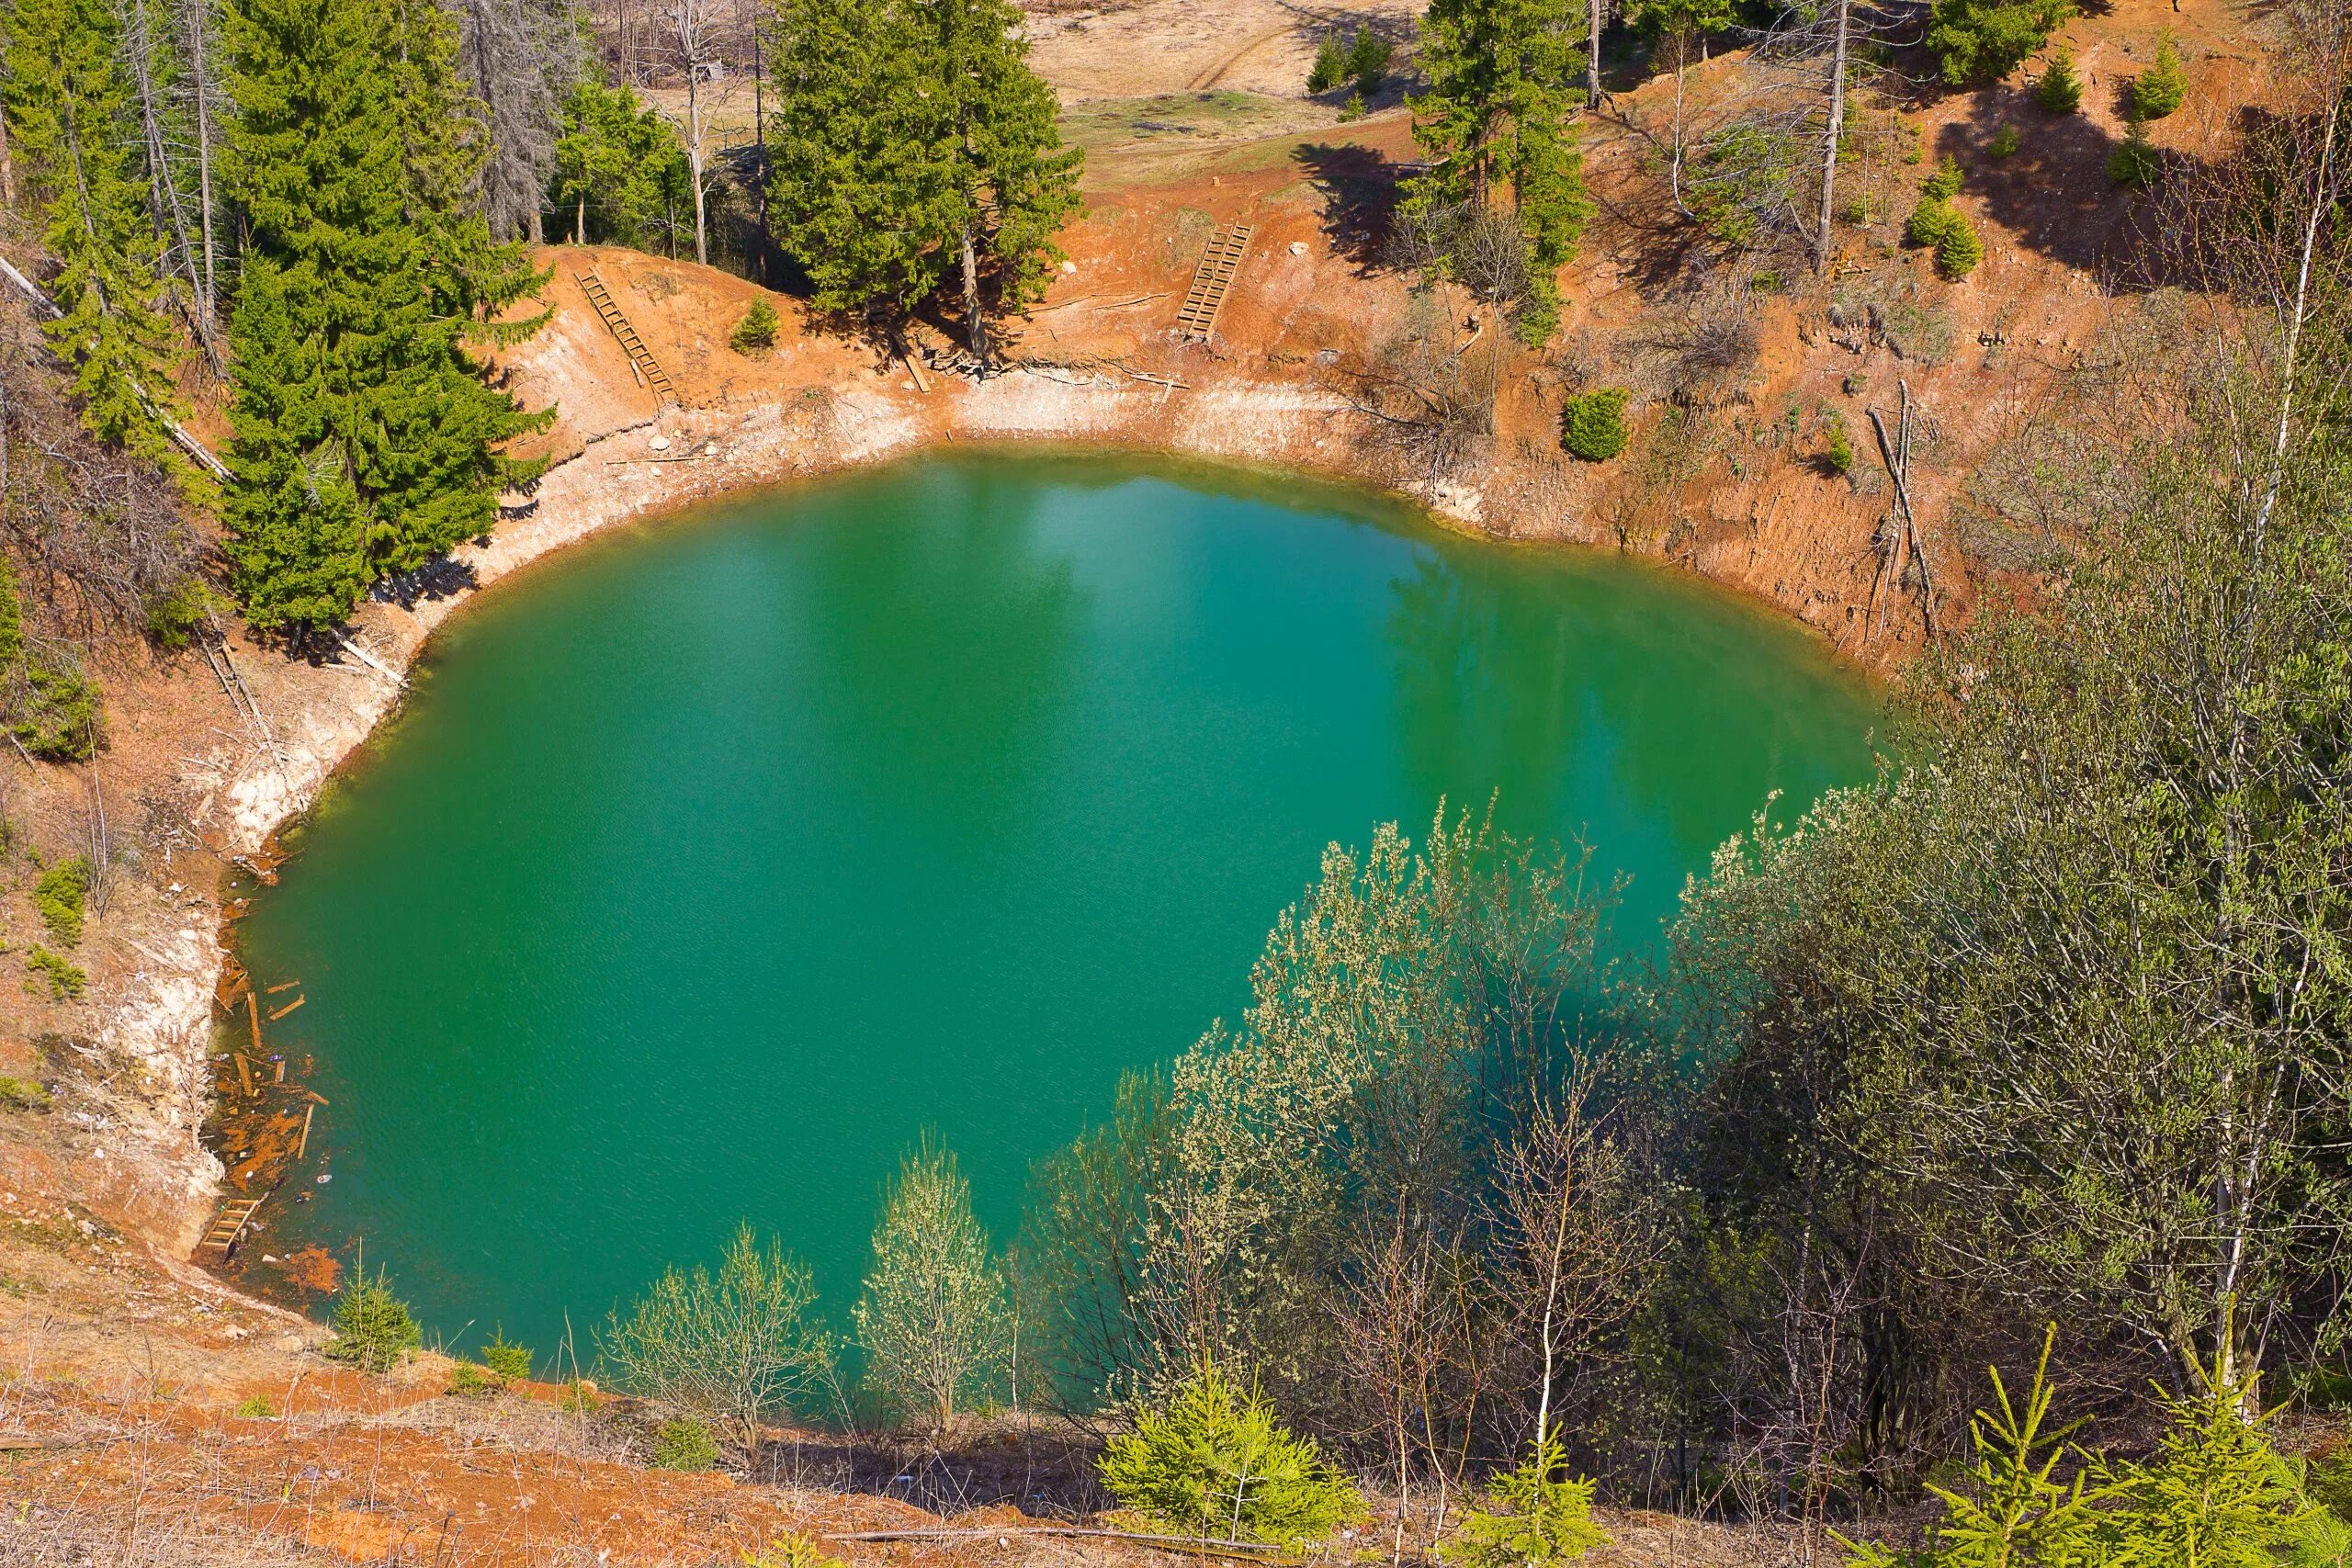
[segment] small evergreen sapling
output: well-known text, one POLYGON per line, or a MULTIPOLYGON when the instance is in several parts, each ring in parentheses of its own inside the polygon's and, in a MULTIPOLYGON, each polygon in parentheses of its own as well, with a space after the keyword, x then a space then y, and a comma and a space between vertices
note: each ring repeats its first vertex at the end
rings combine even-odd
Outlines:
POLYGON ((1132 1431, 1112 1440, 1098 1463, 1106 1486, 1122 1504, 1167 1529, 1191 1534, 1293 1546, 1320 1540, 1362 1511, 1356 1490, 1309 1438, 1295 1436, 1279 1423, 1270 1404, 1256 1389, 1240 1390, 1212 1359, 1203 1359, 1163 1406, 1142 1414, 1132 1431))
POLYGON ((2015 155, 2020 148, 2020 137, 2015 127, 2004 124, 1996 132, 1987 144, 1987 155, 1996 160, 2006 160, 2015 155))
POLYGON ((2163 172, 2162 155, 2147 137, 2144 121, 2135 118, 2129 122, 2125 139, 2110 155, 2108 164, 2109 176, 2116 185, 2136 189, 2146 189, 2163 172))
POLYGON ((529 1380, 534 1369, 532 1351, 529 1348, 505 1341, 501 1328, 494 1332, 493 1337, 481 1348, 481 1361, 497 1376, 509 1382, 529 1380))
POLYGON ((1562 443, 1565 449, 1585 462, 1606 462, 1622 454, 1628 441, 1623 415, 1631 393, 1624 388, 1606 388, 1569 397, 1564 410, 1562 443))
POLYGON ((1955 158, 1946 154, 1923 182, 1922 192, 1928 200, 1946 201, 1957 194, 1964 183, 1964 173, 1955 158))
POLYGON ((1982 242, 1968 219, 1955 209, 1947 208, 1948 216, 1935 242, 1935 256, 1938 272, 1947 280, 1955 282, 1964 279, 1981 264, 1984 253, 1982 242))
POLYGON ((1356 33, 1349 48, 1344 63, 1345 74, 1353 84, 1356 94, 1365 99, 1374 98, 1386 84, 1395 46, 1386 39, 1366 27, 1356 33))
POLYGON ((2035 100, 2043 109, 2054 115, 2068 115, 2079 109, 2084 95, 2084 84, 2075 66, 2070 50, 2061 47, 2053 55, 2034 90, 2035 100))
POLYGON ((772 347, 775 342, 779 322, 778 315, 772 304, 765 298, 755 299, 729 335, 730 345, 736 352, 746 354, 772 347))
POLYGON ((653 1468, 684 1472, 702 1472, 714 1468, 720 1456, 719 1446, 707 1425, 690 1417, 677 1417, 663 1422, 654 1433, 653 1468))
POLYGON ((2175 37, 2169 28, 2160 33, 2154 58, 2148 71, 2133 80, 2131 90, 2132 118, 2138 122, 2166 118, 2181 107, 2188 86, 2175 37))
POLYGON ((1456 1534, 1440 1545, 1439 1556, 1457 1568, 1547 1568, 1574 1562, 1610 1539, 1590 1517, 1596 1482, 1566 1475, 1566 1450, 1556 1437, 1550 1437, 1518 1468, 1492 1478, 1483 1504, 1465 1512, 1456 1534))
POLYGON ((339 1301, 332 1321, 336 1335, 322 1350, 326 1356, 376 1374, 388 1371, 422 1342, 422 1332, 408 1304, 394 1294, 381 1269, 371 1280, 363 1269, 356 1270, 339 1301))
POLYGON ((84 930, 85 900, 93 881, 93 866, 86 856, 76 856, 47 868, 37 881, 34 891, 35 907, 50 934, 61 946, 71 947, 79 944, 84 930))
POLYGON ((1336 33, 1327 33, 1319 44, 1307 78, 1307 89, 1310 94, 1320 94, 1337 86, 1347 75, 1348 52, 1336 33))

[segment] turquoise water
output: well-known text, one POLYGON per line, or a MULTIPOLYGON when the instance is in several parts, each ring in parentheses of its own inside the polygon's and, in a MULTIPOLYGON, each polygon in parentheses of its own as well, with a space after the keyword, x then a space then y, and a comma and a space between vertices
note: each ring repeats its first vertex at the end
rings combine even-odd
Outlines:
POLYGON ((710 1258, 740 1218, 779 1232, 812 1265, 832 1320, 845 1323, 883 1179, 926 1128, 960 1151, 985 1219, 1009 1237, 1029 1162, 1106 1110, 1120 1069, 1171 1057, 1244 999, 1248 969, 1273 917, 1312 877, 1322 845, 1399 818, 1419 837, 1441 797, 1486 802, 1515 830, 1590 835, 1600 863, 1634 875, 1620 927, 1629 943, 1653 933, 1686 876, 1776 788, 1796 802, 1866 773, 1872 694, 1794 627, 1694 583, 1607 555, 1510 548, 1442 535, 1386 502, 1290 478, 1130 457, 977 453, 910 461, 598 539, 492 591, 437 636, 404 714, 331 789, 240 931, 257 978, 300 977, 307 1006, 273 1028, 272 1049, 315 1055, 322 1111, 297 1205, 279 1205, 260 1247, 365 1244, 437 1333, 469 1338, 497 1323, 546 1349, 569 1318, 583 1330, 670 1261, 710 1258))

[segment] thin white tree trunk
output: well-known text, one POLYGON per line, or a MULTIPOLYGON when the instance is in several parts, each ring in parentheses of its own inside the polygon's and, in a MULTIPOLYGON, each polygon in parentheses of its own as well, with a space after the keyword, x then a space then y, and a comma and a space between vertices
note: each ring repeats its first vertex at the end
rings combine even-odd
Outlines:
POLYGON ((1835 177, 1845 120, 1847 68, 1851 0, 1838 0, 1835 45, 1815 246, 1815 274, 1826 272, 1832 249, 1835 177))

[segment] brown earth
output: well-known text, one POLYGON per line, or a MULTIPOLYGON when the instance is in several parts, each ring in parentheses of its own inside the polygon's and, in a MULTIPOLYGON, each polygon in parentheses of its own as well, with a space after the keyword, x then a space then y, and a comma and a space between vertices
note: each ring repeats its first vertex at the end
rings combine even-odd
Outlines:
MULTIPOLYGON (((2165 25, 2180 31, 2195 83, 2188 108, 2155 128, 2162 146, 2210 158, 2262 83, 2256 24, 2214 0, 2123 0, 2066 30, 2092 88, 2084 116, 2052 121, 2017 86, 1888 100, 1864 111, 1916 135, 1923 162, 1861 162, 1877 212, 1818 285, 1786 262, 1709 272, 1667 210, 1658 164, 1668 84, 1623 95, 1587 132, 1588 173, 1600 209, 1565 284, 1565 331, 1546 355, 1508 354, 1496 434, 1464 470, 1425 487, 1356 410, 1359 369, 1406 317, 1409 288, 1374 260, 1381 209, 1414 148, 1401 110, 1346 124, 1296 88, 1312 39, 1334 12, 1249 0, 1041 14, 1037 57, 1068 95, 1071 134, 1090 147, 1087 215, 1063 237, 1071 264, 1012 334, 1010 373, 970 378, 935 324, 912 334, 922 369, 808 320, 791 300, 775 349, 740 355, 727 338, 760 289, 720 272, 616 249, 548 249, 550 322, 500 366, 518 393, 560 413, 537 446, 557 464, 487 541, 362 608, 348 642, 299 653, 235 634, 219 660, 124 645, 100 651, 111 742, 90 768, 4 764, 0 807, 16 831, 0 910, 11 948, 41 940, 26 852, 54 859, 96 847, 107 868, 79 949, 89 986, 70 1002, 0 987, 0 1076, 45 1086, 49 1104, 0 1083, 0 1562, 721 1562, 771 1534, 933 1517, 891 1495, 649 1472, 625 1404, 596 1418, 518 1394, 477 1403, 439 1397, 447 1365, 428 1357, 390 1382, 330 1370, 313 1325, 235 1292, 185 1260, 223 1197, 270 1193, 292 1168, 305 1111, 324 1141, 334 1116, 270 1056, 267 1013, 301 995, 299 976, 260 976, 259 1010, 220 981, 232 875, 268 874, 267 840, 398 703, 402 670, 435 625, 479 589, 590 531, 948 440, 1047 440, 1139 446, 1313 468, 1416 490, 1456 525, 1547 546, 1605 545, 1662 557, 1796 615, 1857 663, 1888 670, 1917 651, 1926 632, 1915 593, 1872 618, 1876 531, 1890 504, 1867 420, 1906 383, 1928 417, 1917 497, 1948 622, 2007 579, 2000 559, 1973 547, 1953 502, 1986 455, 2130 327, 2141 297, 2118 283, 2144 199, 2116 193, 2103 165, 2120 131, 2112 96, 2165 25), (1965 284, 1943 284, 1895 239, 1927 162, 1959 155, 1987 258, 1965 284), (1214 342, 1186 344, 1170 331, 1193 266, 1216 225, 1243 220, 1256 231, 1214 342), (1577 464, 1557 447, 1560 401, 1580 385, 1631 387, 1634 444, 1615 464, 1577 464), (660 406, 584 301, 576 276, 598 272, 676 383, 678 403, 660 406), (1693 326, 1733 306, 1754 325, 1756 362, 1724 379, 1690 373, 1693 326), (1835 414, 1861 455, 1849 479, 1819 461, 1835 414), (1983 149, 2005 122, 2023 133, 2021 152, 1997 164, 1983 149), (281 1413, 266 1422, 231 1414, 257 1395, 281 1413)), ((1765 1562, 1770 1542, 1688 1522, 1622 1516, 1620 1563, 1765 1562)), ((293 1297, 333 1287, 335 1258, 268 1259, 265 1229, 238 1261, 293 1297)), ((946 1551, 971 1558, 1115 1556, 1114 1548, 1011 1535, 946 1551)), ((1701 96, 1735 67, 1720 59, 1695 73, 1701 96)), ((859 1545, 859 1560, 941 1550, 859 1545)))

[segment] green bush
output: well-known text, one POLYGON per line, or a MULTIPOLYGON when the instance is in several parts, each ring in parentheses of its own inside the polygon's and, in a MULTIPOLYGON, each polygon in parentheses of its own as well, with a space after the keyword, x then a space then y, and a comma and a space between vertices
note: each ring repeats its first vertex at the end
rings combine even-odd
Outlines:
POLYGON ((500 1392, 504 1386, 504 1380, 485 1365, 460 1360, 454 1364, 447 1392, 452 1396, 467 1398, 484 1398, 500 1392))
POLYGON ((2003 124, 1987 143, 1987 155, 1996 160, 2006 160, 2015 155, 2020 148, 2020 135, 2013 126, 2003 124))
POLYGON ((192 575, 182 579, 170 589, 149 596, 144 608, 147 636, 159 646, 175 650, 186 649, 197 629, 220 604, 209 587, 201 579, 192 575))
POLYGON ((381 1269, 371 1280, 363 1271, 356 1272, 340 1298, 331 1323, 336 1333, 322 1352, 328 1357, 379 1374, 389 1370, 423 1341, 420 1329, 408 1304, 394 1295, 381 1269))
POLYGON ((1606 388, 1569 397, 1564 410, 1562 445, 1572 456, 1588 462, 1605 462, 1622 454, 1628 441, 1623 415, 1631 393, 1624 388, 1606 388))
POLYGON ((66 655, 53 650, 29 656, 25 666, 26 699, 23 716, 10 727, 18 742, 34 757, 53 761, 86 761, 96 750, 99 728, 99 694, 66 655))
POLYGON ((771 1540, 766 1547, 740 1554, 740 1560, 744 1568, 847 1568, 843 1561, 823 1551, 813 1537, 799 1532, 789 1532, 771 1540))
POLYGON ((1374 97, 1386 84, 1394 52, 1394 44, 1368 28, 1356 33, 1347 53, 1344 64, 1345 76, 1353 83, 1356 93, 1365 99, 1374 97))
POLYGON ((1482 1505, 1465 1511, 1455 1535, 1440 1544, 1440 1557, 1463 1568, 1544 1568, 1574 1562, 1610 1538, 1591 1518, 1595 1482, 1566 1477, 1566 1452, 1556 1437, 1551 1437, 1516 1470, 1493 1477, 1482 1505))
POLYGON ((1849 474, 1857 458, 1847 426, 1842 417, 1833 416, 1827 430, 1822 461, 1830 471, 1841 476, 1849 474))
MULTIPOLYGON (((50 999, 61 1001, 80 998, 86 985, 87 976, 85 970, 62 956, 36 944, 27 954, 27 965, 29 975, 45 980, 50 999)), ((34 995, 42 994, 38 988, 34 988, 34 995)))
POLYGON ((2145 189, 2158 178, 2163 169, 2162 155, 2147 138, 2144 122, 2135 118, 2129 123, 2125 139, 2110 155, 2108 165, 2109 177, 2118 185, 2137 189, 2145 189))
POLYGON ((1938 244, 1948 229, 1960 216, 1948 201, 1932 197, 1924 197, 1905 221, 1905 233, 1907 243, 1917 247, 1929 248, 1938 244))
POLYGON ((270 1400, 265 1396, 255 1395, 246 1399, 236 1407, 233 1413, 236 1417, 246 1419, 266 1419, 274 1417, 277 1413, 270 1400))
POLYGON ((2045 110, 2055 115, 2072 114, 2079 108, 2084 96, 2084 84, 2075 67, 2071 51, 2062 47, 2056 51, 2034 89, 2035 101, 2045 110))
POLYGON ((677 1417, 663 1422, 654 1434, 653 1467, 671 1471, 699 1472, 714 1468, 720 1456, 719 1446, 707 1424, 690 1417, 677 1417))
POLYGON ((1941 159, 1923 182, 1922 189, 1924 197, 1930 200, 1947 200, 1958 193, 1964 182, 1964 173, 1954 157, 1948 155, 1941 159))
POLYGON ((37 1081, 8 1076, 0 1076, 0 1104, 17 1109, 40 1111, 50 1108, 51 1100, 48 1090, 37 1081))
POLYGON ((2076 11, 2073 0, 1934 0, 1928 42, 1939 57, 1944 79, 1952 87, 1997 81, 2018 68, 2025 60, 2046 44, 2052 32, 2076 11))
POLYGON ((93 865, 86 856, 75 856, 50 867, 39 877, 33 895, 36 910, 53 939, 62 946, 77 946, 83 935, 86 897, 93 882, 93 865))
POLYGON ((1294 1436, 1276 1420, 1270 1404, 1255 1389, 1241 1391, 1213 1361, 1204 1359, 1162 1408, 1144 1412, 1132 1431, 1112 1440, 1099 1462, 1104 1483, 1122 1505, 1174 1531, 1293 1545, 1322 1540, 1362 1510, 1352 1485, 1323 1455, 1312 1439, 1294 1436))
POLYGON ((749 353, 772 347, 775 344, 779 325, 778 314, 771 303, 763 298, 755 299, 729 336, 730 346, 738 353, 749 353))
POLYGON ((2160 33, 2154 60, 2148 71, 2133 80, 2131 90, 2132 118, 2143 121, 2163 118, 2178 110, 2186 96, 2188 84, 2174 35, 2168 28, 2160 33))
POLYGON ((1939 274, 1950 281, 1960 281, 1969 276, 1983 261, 1984 252, 1982 242, 1966 217, 1953 209, 1935 243, 1936 266, 1939 274))
POLYGON ((1349 75, 1347 65, 1348 51, 1336 34, 1327 34, 1318 46, 1307 80, 1309 94, 1320 94, 1336 86, 1349 75))
POLYGON ((1352 121, 1361 118, 1367 110, 1363 94, 1352 90, 1340 110, 1340 117, 1342 121, 1352 121))
POLYGON ((508 1382, 528 1381, 534 1370, 534 1359, 531 1348, 504 1341, 502 1329, 494 1332, 493 1338, 481 1348, 481 1360, 492 1371, 508 1382))

